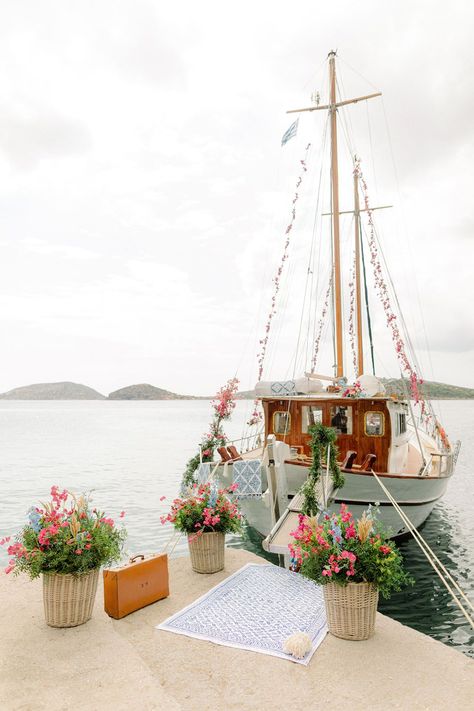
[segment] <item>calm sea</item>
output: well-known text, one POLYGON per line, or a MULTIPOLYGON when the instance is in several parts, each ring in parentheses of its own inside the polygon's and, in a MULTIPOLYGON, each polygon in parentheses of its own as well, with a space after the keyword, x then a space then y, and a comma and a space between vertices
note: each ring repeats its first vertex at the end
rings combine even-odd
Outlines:
MULTIPOLYGON (((94 503, 115 518, 122 509, 126 511, 126 524, 129 532, 128 547, 130 552, 149 552, 162 549, 169 541, 172 531, 158 519, 176 493, 185 461, 195 453, 197 444, 210 419, 210 407, 207 401, 110 402, 106 401, 31 402, 3 401, 0 405, 0 535, 12 535, 24 524, 26 512, 31 505, 48 496, 52 483, 76 491, 93 491, 94 503), (168 500, 159 502, 163 494, 168 500)), ((474 477, 470 457, 474 450, 474 401, 447 401, 439 403, 443 423, 452 440, 461 439, 463 443, 456 472, 446 496, 436 507, 423 528, 422 534, 470 598, 474 601, 474 477)), ((474 633, 412 539, 400 544, 407 567, 416 580, 416 586, 379 604, 380 611, 474 657, 474 633)), ((240 437, 249 406, 247 402, 239 402, 227 432, 230 437, 240 437)), ((228 544, 262 553, 256 531, 248 530, 242 538, 231 537, 228 544)), ((185 553, 186 545, 183 538, 174 549, 174 555, 185 553)), ((5 553, 0 550, 1 565, 6 561, 5 553)))

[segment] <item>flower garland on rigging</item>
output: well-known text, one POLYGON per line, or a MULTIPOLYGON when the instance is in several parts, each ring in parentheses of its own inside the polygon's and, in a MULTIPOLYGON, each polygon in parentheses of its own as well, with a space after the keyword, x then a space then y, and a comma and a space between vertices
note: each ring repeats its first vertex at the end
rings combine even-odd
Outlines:
POLYGON ((394 313, 389 296, 388 286, 382 274, 382 268, 378 254, 373 217, 373 212, 370 206, 367 185, 360 167, 360 160, 356 159, 354 169, 354 175, 358 177, 362 190, 365 207, 368 217, 370 258, 374 273, 375 283, 386 317, 387 325, 391 329, 397 357, 403 370, 409 375, 411 394, 416 403, 420 405, 422 414, 428 422, 432 418, 427 412, 426 403, 420 390, 423 380, 419 377, 409 361, 406 351, 406 347, 398 326, 397 317, 394 313))
MULTIPOLYGON (((281 279, 285 264, 289 257, 290 234, 296 219, 296 204, 299 199, 299 195, 298 190, 302 184, 304 175, 308 169, 306 164, 308 152, 312 143, 308 143, 305 150, 305 158, 300 160, 301 172, 296 182, 296 190, 292 202, 291 219, 285 230, 286 238, 282 256, 280 262, 273 279, 273 291, 271 301, 271 306, 265 326, 265 336, 259 342, 260 350, 257 356, 258 370, 258 382, 262 377, 266 353, 273 319, 276 314, 276 303, 281 284, 281 279)), ((264 417, 259 409, 259 402, 255 399, 253 411, 247 425, 250 426, 259 424, 264 417)))
POLYGON ((356 258, 354 252, 354 257, 351 268, 349 287, 350 292, 349 313, 349 334, 352 358, 354 370, 354 374, 357 379, 358 375, 358 365, 355 341, 355 284, 356 258))
POLYGON ((186 466, 182 481, 182 486, 183 490, 187 487, 191 486, 197 482, 194 475, 201 461, 206 462, 212 461, 215 448, 226 445, 227 437, 222 428, 222 422, 230 418, 236 405, 235 400, 238 388, 239 380, 236 378, 232 378, 219 390, 211 404, 214 410, 214 414, 209 427, 209 432, 203 435, 200 445, 200 451, 189 460, 186 466))
POLYGON ((318 322, 318 332, 315 339, 314 350, 312 359, 311 364, 311 373, 314 373, 316 367, 321 337, 326 315, 329 307, 329 299, 332 287, 333 280, 334 276, 334 270, 332 268, 328 286, 326 291, 324 303, 322 312, 320 318, 318 322))

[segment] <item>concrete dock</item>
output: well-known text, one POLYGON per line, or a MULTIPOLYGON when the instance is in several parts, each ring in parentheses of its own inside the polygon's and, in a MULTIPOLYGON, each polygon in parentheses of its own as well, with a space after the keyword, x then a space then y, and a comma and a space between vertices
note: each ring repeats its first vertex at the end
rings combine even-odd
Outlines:
POLYGON ((273 657, 218 645, 154 629, 156 625, 194 600, 246 563, 266 561, 246 551, 226 549, 226 570, 211 576, 193 573, 188 557, 170 561, 170 597, 118 621, 110 619, 103 611, 102 587, 98 592, 93 618, 83 626, 69 629, 53 629, 44 624, 41 582, 0 575, 0 711, 127 710, 205 711, 209 710, 272 711, 295 709, 403 710, 474 709, 474 662, 458 652, 378 613, 375 636, 366 642, 348 642, 328 635, 306 667, 273 657))

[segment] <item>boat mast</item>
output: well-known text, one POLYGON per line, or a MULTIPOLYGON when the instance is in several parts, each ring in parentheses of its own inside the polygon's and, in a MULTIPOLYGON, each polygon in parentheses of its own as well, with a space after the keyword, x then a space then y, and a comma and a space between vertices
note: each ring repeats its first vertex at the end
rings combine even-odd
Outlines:
POLYGON ((337 135, 337 112, 335 51, 330 51, 329 58, 330 99, 331 151, 331 183, 333 230, 334 277, 334 303, 336 347, 336 377, 339 378, 343 376, 344 365, 343 354, 342 302, 341 285, 340 244, 339 199, 338 160, 337 135))
MULTIPOLYGON (((334 303, 336 346, 336 378, 343 377, 344 366, 343 353, 343 338, 341 276, 340 251, 340 234, 339 217, 341 213, 339 209, 338 160, 337 133, 337 108, 381 96, 381 91, 359 97, 337 101, 336 89, 337 89, 335 60, 336 52, 332 50, 329 55, 330 104, 316 105, 287 111, 288 114, 328 110, 330 115, 331 137, 331 194, 332 202, 331 209, 333 233, 334 281, 334 303)), ((359 375, 362 371, 363 367, 362 340, 362 320, 360 316, 360 272, 359 274, 358 313, 359 375)), ((356 225, 359 226, 359 218, 356 218, 356 225)), ((356 244, 358 249, 360 243, 357 239, 356 244)), ((359 268, 359 260, 356 267, 359 268)))
POLYGON ((356 308, 357 330, 357 378, 364 372, 363 355, 362 317, 361 298, 360 252, 360 211, 358 181, 358 175, 354 171, 354 219, 355 231, 354 235, 355 241, 355 296, 356 308))

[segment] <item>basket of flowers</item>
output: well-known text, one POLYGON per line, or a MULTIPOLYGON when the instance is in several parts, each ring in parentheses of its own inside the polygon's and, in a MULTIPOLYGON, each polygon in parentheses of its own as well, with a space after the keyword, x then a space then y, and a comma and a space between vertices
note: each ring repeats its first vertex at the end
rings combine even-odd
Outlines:
POLYGON ((163 524, 169 522, 179 531, 187 534, 192 567, 195 572, 202 573, 213 573, 224 569, 225 539, 225 533, 236 533, 241 530, 242 522, 242 517, 235 502, 230 500, 229 495, 235 491, 236 484, 224 489, 218 489, 216 484, 213 482, 190 487, 186 496, 174 499, 169 514, 160 518, 163 524))
POLYGON ((32 580, 43 575, 43 598, 46 623, 53 627, 72 627, 85 623, 91 618, 96 593, 100 567, 120 559, 126 535, 124 527, 116 527, 113 520, 95 508, 91 509, 89 496, 77 496, 54 485, 51 489, 51 500, 30 509, 28 522, 12 543, 9 538, 3 539, 0 543, 8 544, 9 564, 4 572, 16 574, 26 572, 32 580))
POLYGON ((403 560, 396 546, 378 521, 376 509, 370 508, 356 521, 345 504, 341 504, 340 512, 336 514, 322 513, 319 518, 300 515, 298 528, 291 533, 295 541, 289 545, 293 568, 322 586, 329 630, 334 636, 351 640, 365 640, 373 635, 379 594, 386 597, 413 581, 403 568, 403 560))

